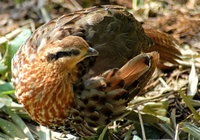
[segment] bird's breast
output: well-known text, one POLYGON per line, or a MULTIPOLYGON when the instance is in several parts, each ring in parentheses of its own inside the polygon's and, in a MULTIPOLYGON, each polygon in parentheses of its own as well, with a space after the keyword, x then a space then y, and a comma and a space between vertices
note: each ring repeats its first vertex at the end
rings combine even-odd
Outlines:
POLYGON ((68 113, 70 109, 73 104, 74 100, 74 96, 72 88, 70 84, 69 83, 61 82, 57 85, 54 85, 54 88, 46 87, 50 89, 47 89, 42 91, 42 93, 39 93, 33 97, 28 100, 24 105, 25 108, 32 118, 34 120, 45 126, 57 125, 64 124, 68 116, 69 116, 68 113), (44 92, 47 91, 49 92, 44 92))

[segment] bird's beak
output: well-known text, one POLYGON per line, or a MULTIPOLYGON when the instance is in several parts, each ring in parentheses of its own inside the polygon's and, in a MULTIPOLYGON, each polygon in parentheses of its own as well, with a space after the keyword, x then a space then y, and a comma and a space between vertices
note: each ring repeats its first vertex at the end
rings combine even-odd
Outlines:
POLYGON ((97 51, 93 48, 89 47, 86 54, 85 53, 84 57, 96 56, 99 55, 98 51, 97 51))

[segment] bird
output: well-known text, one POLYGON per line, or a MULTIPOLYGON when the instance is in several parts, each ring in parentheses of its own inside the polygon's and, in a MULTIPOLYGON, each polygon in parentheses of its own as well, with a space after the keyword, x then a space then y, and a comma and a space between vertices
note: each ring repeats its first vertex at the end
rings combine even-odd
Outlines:
POLYGON ((170 62, 176 64, 181 54, 175 45, 179 43, 171 36, 161 32, 150 29, 144 29, 140 23, 136 20, 132 14, 127 11, 125 7, 114 5, 103 5, 88 8, 71 13, 58 17, 39 27, 31 36, 24 45, 19 48, 12 60, 12 81, 15 88, 15 94, 18 101, 23 104, 25 109, 34 121, 42 125, 59 132, 76 134, 80 136, 87 137, 94 135, 98 127, 106 125, 118 118, 127 111, 126 107, 131 100, 138 95, 148 82, 161 60, 170 62))

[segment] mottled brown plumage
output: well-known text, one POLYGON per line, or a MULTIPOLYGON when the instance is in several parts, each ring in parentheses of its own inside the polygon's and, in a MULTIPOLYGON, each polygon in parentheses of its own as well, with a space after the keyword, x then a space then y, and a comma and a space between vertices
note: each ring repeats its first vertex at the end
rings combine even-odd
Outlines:
POLYGON ((171 58, 166 60, 174 63, 180 54, 174 45, 169 45, 170 41, 176 43, 174 38, 165 39, 166 35, 162 38, 159 33, 149 30, 144 30, 138 21, 122 7, 118 6, 103 6, 89 8, 59 17, 52 20, 48 23, 38 28, 27 41, 18 51, 15 55, 12 62, 12 82, 16 89, 16 94, 18 101, 22 103, 33 120, 43 125, 58 131, 68 131, 72 132, 76 131, 79 135, 88 136, 95 134, 95 128, 107 124, 121 115, 126 112, 126 105, 131 100, 139 93, 149 80, 155 69, 159 60, 159 54, 156 52, 145 53, 139 54, 143 51, 147 51, 153 47, 161 53, 161 59, 163 50, 167 47, 173 50, 169 54, 171 58), (152 46, 157 44, 161 45, 159 49, 152 46), (163 41, 167 40, 169 43, 159 43, 163 41), (158 38, 158 42, 153 42, 156 38, 158 38))

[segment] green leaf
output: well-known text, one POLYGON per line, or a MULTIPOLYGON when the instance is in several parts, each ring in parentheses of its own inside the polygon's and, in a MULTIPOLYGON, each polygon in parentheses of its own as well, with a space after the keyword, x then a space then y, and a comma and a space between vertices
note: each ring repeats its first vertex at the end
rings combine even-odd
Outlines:
POLYGON ((21 46, 25 44, 26 40, 30 37, 31 33, 31 30, 30 29, 26 29, 22 31, 16 38, 11 41, 10 40, 9 47, 9 53, 11 57, 9 58, 12 59, 14 55, 19 48, 21 46))
POLYGON ((198 139, 200 138, 200 128, 199 128, 193 124, 186 122, 182 122, 184 123, 180 123, 179 126, 180 129, 192 135, 198 139))
POLYGON ((22 0, 14 0, 14 1, 16 5, 22 3, 22 0))
POLYGON ((2 140, 3 139, 8 140, 12 140, 12 138, 7 135, 0 132, 0 139, 2 140))
POLYGON ((104 137, 108 129, 108 126, 106 126, 103 130, 98 139, 99 140, 104 140, 104 137))
POLYGON ((16 112, 18 116, 19 116, 24 119, 29 120, 31 120, 31 118, 28 114, 27 112, 16 112))
POLYGON ((9 106, 11 106, 12 100, 8 95, 1 95, 0 93, 0 108, 1 108, 6 105, 9 106))
POLYGON ((135 135, 134 135, 132 139, 133 140, 142 140, 139 136, 135 135))
MULTIPOLYGON (((143 122, 146 123, 150 124, 163 123, 169 123, 169 121, 170 123, 169 118, 163 117, 159 117, 159 118, 153 115, 147 114, 141 114, 142 116, 143 122)), ((140 123, 139 122, 138 115, 139 114, 134 111, 131 111, 125 118, 129 119, 127 120, 132 120, 132 121, 140 123)))
POLYGON ((40 129, 39 136, 41 140, 50 140, 50 131, 47 127, 41 126, 40 125, 40 129))
POLYGON ((6 75, 8 67, 6 60, 8 55, 8 42, 7 42, 3 44, 1 50, 2 48, 2 51, 0 55, 1 55, 0 64, 0 68, 1 80, 2 80, 6 79, 6 75))
MULTIPOLYGON (((125 137, 124 140, 130 140, 131 138, 132 133, 133 129, 132 125, 131 128, 129 128, 128 132, 125 133, 125 137)), ((139 139, 138 138, 138 140, 139 140, 139 139)))
POLYGON ((6 82, 8 83, 0 84, 0 93, 9 91, 14 90, 13 84, 10 82, 6 82))
POLYGON ((159 126, 161 130, 163 130, 167 135, 168 133, 168 137, 169 135, 173 140, 174 136, 174 131, 171 127, 171 126, 167 124, 163 124, 159 123, 161 124, 155 124, 159 126))
POLYGON ((190 99, 186 97, 180 89, 178 92, 181 96, 185 102, 188 107, 191 111, 193 113, 194 117, 195 120, 198 121, 200 120, 200 117, 194 108, 191 104, 189 100, 190 99))
POLYGON ((19 128, 14 124, 13 123, 1 118, 0 119, 0 130, 1 128, 4 133, 5 133, 9 136, 13 138, 18 138, 23 139, 27 138, 25 134, 22 132, 20 128, 19 128))
POLYGON ((11 91, 0 92, 2 94, 10 94, 10 95, 15 93, 15 90, 9 90, 11 91))
POLYGON ((5 75, 7 68, 8 68, 5 64, 1 63, 0 64, 0 73, 1 75, 5 75))
MULTIPOLYGON (((155 126, 146 124, 144 126, 146 138, 151 139, 158 139, 162 137, 165 133, 166 132, 161 129, 156 125, 155 126)), ((141 125, 139 123, 135 123, 134 125, 135 129, 136 130, 138 135, 142 137, 142 132, 141 125)))
POLYGON ((197 100, 191 99, 190 98, 188 99, 192 106, 196 107, 200 107, 200 100, 197 100))
POLYGON ((30 36, 31 35, 31 31, 30 29, 26 29, 22 31, 16 38, 9 42, 8 48, 5 58, 5 64, 8 68, 7 67, 8 79, 9 81, 11 78, 11 61, 14 55, 21 45, 22 47, 23 43, 24 45, 26 41, 30 36))
POLYGON ((169 103, 167 102, 149 102, 145 104, 143 109, 141 110, 146 113, 151 114, 162 116, 166 116, 167 112, 167 110, 169 103))
POLYGON ((30 140, 34 140, 34 139, 29 129, 24 122, 17 114, 13 112, 7 107, 6 108, 6 113, 8 113, 11 117, 11 118, 16 125, 20 127, 18 128, 22 128, 21 129, 26 135, 29 139, 30 140))

